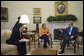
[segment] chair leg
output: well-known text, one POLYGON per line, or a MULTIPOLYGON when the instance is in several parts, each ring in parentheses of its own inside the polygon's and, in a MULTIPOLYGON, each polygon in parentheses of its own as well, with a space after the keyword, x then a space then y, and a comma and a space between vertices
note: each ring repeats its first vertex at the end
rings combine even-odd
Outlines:
POLYGON ((40 47, 40 43, 38 38, 38 49, 40 47))
POLYGON ((74 53, 76 53, 76 42, 74 42, 74 53))
POLYGON ((40 42, 38 42, 38 49, 40 46, 40 42))
POLYGON ((39 49, 40 47, 40 41, 39 43, 39 49))
POLYGON ((51 40, 51 48, 54 48, 52 46, 53 42, 52 41, 52 37, 51 40))
POLYGON ((51 48, 53 48, 52 45, 53 43, 51 41, 51 48))
POLYGON ((79 43, 77 43, 77 47, 79 50, 79 43))
POLYGON ((39 47, 39 41, 38 43, 38 49, 39 47))
POLYGON ((60 50, 62 46, 62 40, 60 40, 60 50))
POLYGON ((58 51, 59 50, 56 50, 56 56, 58 51))

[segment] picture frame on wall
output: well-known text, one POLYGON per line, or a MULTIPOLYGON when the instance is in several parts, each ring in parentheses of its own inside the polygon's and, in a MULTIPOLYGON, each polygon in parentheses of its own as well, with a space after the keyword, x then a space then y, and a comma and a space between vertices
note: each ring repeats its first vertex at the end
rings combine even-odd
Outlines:
POLYGON ((33 8, 33 15, 41 15, 41 8, 33 8))
POLYGON ((33 23, 36 24, 40 24, 41 22, 41 17, 33 17, 33 23))
POLYGON ((61 1, 59 2, 55 2, 55 16, 62 15, 67 15, 68 13, 68 4, 67 3, 69 2, 65 1, 61 1))
POLYGON ((1 7, 1 22, 8 22, 8 8, 4 7, 1 7))

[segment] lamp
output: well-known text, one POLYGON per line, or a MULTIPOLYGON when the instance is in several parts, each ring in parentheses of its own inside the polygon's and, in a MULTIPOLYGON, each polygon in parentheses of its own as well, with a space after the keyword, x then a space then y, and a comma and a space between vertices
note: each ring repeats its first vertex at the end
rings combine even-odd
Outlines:
POLYGON ((25 24, 30 23, 28 15, 21 15, 21 19, 20 19, 19 23, 21 23, 25 24))

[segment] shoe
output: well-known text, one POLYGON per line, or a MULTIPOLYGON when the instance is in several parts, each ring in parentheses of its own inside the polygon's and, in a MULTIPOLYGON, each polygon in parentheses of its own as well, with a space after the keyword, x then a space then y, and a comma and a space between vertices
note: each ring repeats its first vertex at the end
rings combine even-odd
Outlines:
POLYGON ((46 47, 48 46, 44 47, 44 49, 48 48, 46 47))
POLYGON ((44 47, 45 50, 47 47, 44 47))
POLYGON ((57 54, 63 54, 64 52, 65 51, 61 51, 57 54))

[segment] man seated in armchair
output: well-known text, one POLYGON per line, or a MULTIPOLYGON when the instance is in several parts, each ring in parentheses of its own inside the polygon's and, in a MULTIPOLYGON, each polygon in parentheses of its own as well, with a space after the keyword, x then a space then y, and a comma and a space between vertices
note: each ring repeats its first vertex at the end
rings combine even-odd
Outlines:
POLYGON ((40 36, 39 34, 40 38, 40 39, 44 39, 44 48, 47 48, 47 41, 50 46, 50 42, 49 38, 50 32, 48 28, 46 28, 46 24, 44 24, 46 23, 42 24, 42 28, 40 28, 40 34, 39 32, 40 36))
POLYGON ((66 44, 69 44, 69 41, 77 39, 77 37, 79 33, 78 28, 73 26, 72 20, 71 22, 70 20, 68 27, 68 29, 67 27, 64 31, 61 29, 59 29, 60 32, 64 34, 63 39, 63 41, 61 47, 61 51, 58 53, 60 54, 64 53, 65 48, 66 44))

